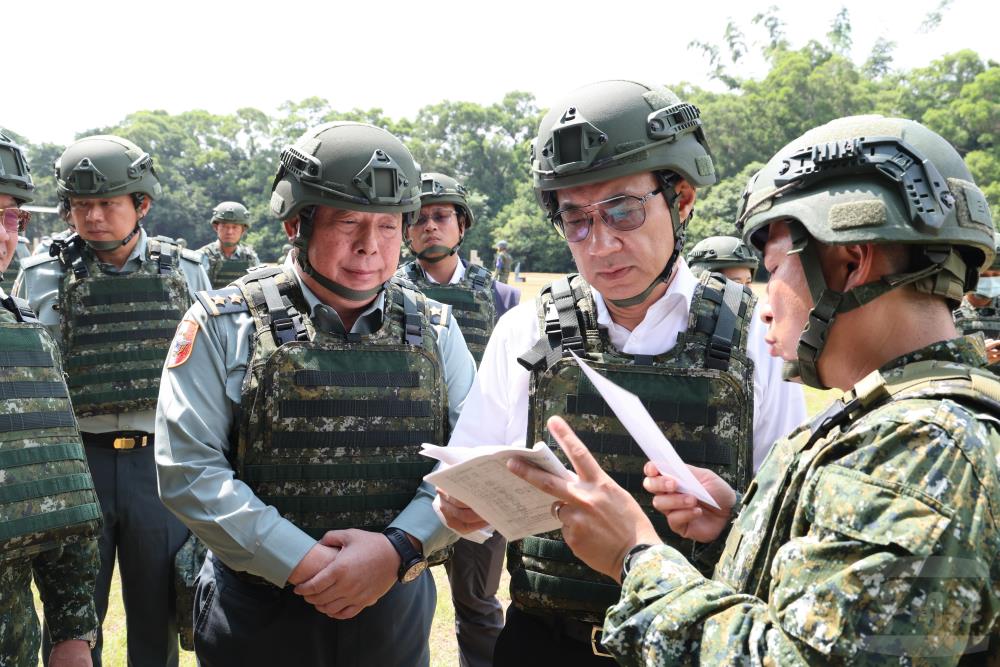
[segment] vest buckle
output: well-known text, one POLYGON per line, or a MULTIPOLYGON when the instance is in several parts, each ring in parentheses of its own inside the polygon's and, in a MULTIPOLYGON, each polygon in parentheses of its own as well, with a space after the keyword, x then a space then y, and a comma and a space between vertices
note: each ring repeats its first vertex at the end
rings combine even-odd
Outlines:
POLYGON ((590 642, 593 654, 597 656, 612 658, 615 657, 611 654, 604 651, 601 643, 603 632, 601 626, 593 625, 591 629, 591 633, 590 642))

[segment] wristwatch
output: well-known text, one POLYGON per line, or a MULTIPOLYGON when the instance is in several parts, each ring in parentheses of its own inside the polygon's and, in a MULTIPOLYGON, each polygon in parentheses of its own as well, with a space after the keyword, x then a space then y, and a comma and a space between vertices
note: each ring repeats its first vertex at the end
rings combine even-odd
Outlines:
POLYGON ((97 641, 97 629, 95 629, 72 638, 74 640, 80 640, 88 642, 89 649, 93 651, 96 647, 97 641))
POLYGON ((415 549, 404 531, 397 528, 391 527, 384 530, 383 533, 400 556, 401 562, 397 575, 398 581, 402 583, 409 583, 416 579, 427 567, 427 563, 422 554, 415 549))
POLYGON ((637 556, 654 545, 651 544, 638 544, 631 548, 624 557, 621 574, 621 580, 623 584, 632 567, 632 564, 636 556, 637 556))

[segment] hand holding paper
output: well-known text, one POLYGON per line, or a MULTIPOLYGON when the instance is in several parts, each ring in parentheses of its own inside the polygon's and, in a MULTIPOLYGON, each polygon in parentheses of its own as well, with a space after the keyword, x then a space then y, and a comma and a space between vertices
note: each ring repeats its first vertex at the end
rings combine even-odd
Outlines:
POLYGON ((592 369, 571 350, 572 355, 588 378, 649 459, 663 475, 668 475, 676 479, 680 491, 694 496, 707 505, 719 510, 719 505, 691 472, 664 435, 636 395, 618 386, 592 369))

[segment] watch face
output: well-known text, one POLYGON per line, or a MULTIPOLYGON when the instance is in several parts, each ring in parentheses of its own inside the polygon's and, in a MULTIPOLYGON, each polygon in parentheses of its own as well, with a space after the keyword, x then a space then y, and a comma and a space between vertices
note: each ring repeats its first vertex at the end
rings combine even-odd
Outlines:
POLYGON ((401 578, 401 583, 408 583, 413 581, 425 571, 427 567, 427 561, 422 559, 412 564, 403 574, 401 578))

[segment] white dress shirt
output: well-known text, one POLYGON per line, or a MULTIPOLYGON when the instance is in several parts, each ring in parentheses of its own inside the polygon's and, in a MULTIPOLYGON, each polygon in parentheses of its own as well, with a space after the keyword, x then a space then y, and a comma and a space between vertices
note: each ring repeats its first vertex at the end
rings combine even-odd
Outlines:
MULTIPOLYGON (((530 373, 517 362, 517 358, 531 348, 539 339, 539 324, 536 304, 533 300, 516 307, 499 319, 486 348, 476 379, 468 396, 449 443, 460 446, 512 445, 523 446, 527 435, 528 399, 530 373)), ((748 355, 754 362, 754 383, 753 463, 755 472, 775 442, 801 424, 806 418, 804 397, 800 385, 782 381, 782 359, 770 355, 764 339, 765 328, 759 319, 759 305, 754 312, 748 335, 748 355)), ((591 287, 598 311, 598 325, 606 329, 612 344, 617 350, 630 355, 660 355, 674 347, 678 334, 686 330, 691 302, 698 281, 682 259, 678 263, 678 270, 663 296, 650 306, 643 320, 632 332, 613 322, 601 294, 591 287)))

